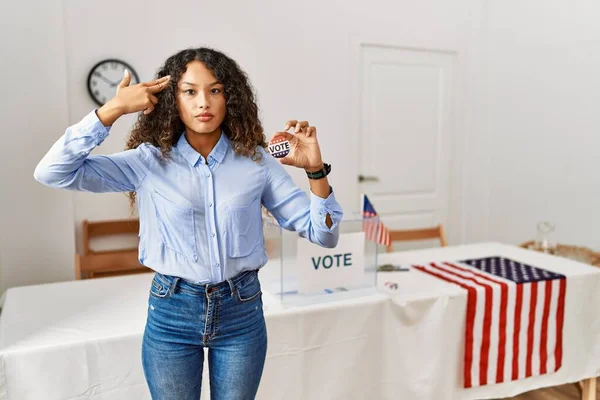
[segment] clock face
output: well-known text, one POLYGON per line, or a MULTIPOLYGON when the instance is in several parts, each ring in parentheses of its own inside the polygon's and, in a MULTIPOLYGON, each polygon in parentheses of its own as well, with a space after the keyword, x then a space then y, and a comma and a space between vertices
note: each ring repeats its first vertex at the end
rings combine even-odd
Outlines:
POLYGON ((131 77, 130 85, 134 85, 140 82, 137 74, 130 65, 122 61, 114 59, 107 59, 96 64, 89 73, 87 85, 89 93, 94 101, 101 106, 114 97, 116 94, 117 87, 123 78, 125 69, 128 69, 131 77))

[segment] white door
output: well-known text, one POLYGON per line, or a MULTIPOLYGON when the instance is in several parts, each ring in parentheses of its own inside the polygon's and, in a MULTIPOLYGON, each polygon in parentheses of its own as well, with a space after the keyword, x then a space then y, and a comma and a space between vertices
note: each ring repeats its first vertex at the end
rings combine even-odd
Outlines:
MULTIPOLYGON (((451 209, 451 182, 455 180, 451 165, 454 133, 453 108, 454 104, 453 87, 455 54, 448 52, 408 49, 370 45, 362 46, 361 57, 360 134, 360 165, 357 187, 361 193, 366 193, 384 223, 391 229, 409 229, 433 226, 441 222, 447 227, 450 213, 460 211, 451 209)), ((428 246, 432 243, 411 243, 410 247, 428 246)), ((457 229, 446 229, 451 233, 457 229)))

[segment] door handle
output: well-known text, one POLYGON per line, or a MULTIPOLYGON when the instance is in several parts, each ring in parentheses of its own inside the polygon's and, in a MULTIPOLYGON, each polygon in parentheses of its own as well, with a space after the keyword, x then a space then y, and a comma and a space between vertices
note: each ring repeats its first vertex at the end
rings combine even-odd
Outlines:
POLYGON ((369 176, 359 175, 358 177, 358 181, 361 182, 378 182, 379 180, 379 178, 375 176, 369 176))

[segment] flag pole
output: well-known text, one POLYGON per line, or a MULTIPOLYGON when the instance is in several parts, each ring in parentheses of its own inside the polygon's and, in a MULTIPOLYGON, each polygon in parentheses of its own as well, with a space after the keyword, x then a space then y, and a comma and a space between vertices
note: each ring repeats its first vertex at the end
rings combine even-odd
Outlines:
POLYGON ((363 216, 364 208, 364 204, 365 196, 364 192, 361 192, 360 195, 360 207, 359 211, 362 218, 363 216))
MULTIPOLYGON (((375 260, 374 271, 375 277, 374 281, 375 287, 377 284, 377 272, 379 260, 379 256, 378 252, 379 246, 376 240, 374 241, 375 251, 375 260)), ((364 219, 364 215, 363 214, 365 206, 366 195, 363 191, 363 193, 361 193, 361 214, 363 219, 364 219)), ((376 231, 378 231, 379 223, 380 223, 379 216, 377 216, 377 220, 376 231)), ((370 220, 374 217, 369 217, 370 220)), ((365 243, 366 245, 366 241, 365 239, 365 243)), ((368 223, 371 224, 371 222, 368 223)))

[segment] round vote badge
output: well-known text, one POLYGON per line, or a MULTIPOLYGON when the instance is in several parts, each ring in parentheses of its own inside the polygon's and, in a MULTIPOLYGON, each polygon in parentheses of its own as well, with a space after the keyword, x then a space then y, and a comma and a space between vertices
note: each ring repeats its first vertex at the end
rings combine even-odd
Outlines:
POLYGON ((272 139, 268 146, 268 152, 276 158, 282 158, 288 155, 291 149, 289 141, 284 138, 280 136, 281 137, 276 137, 272 139))

